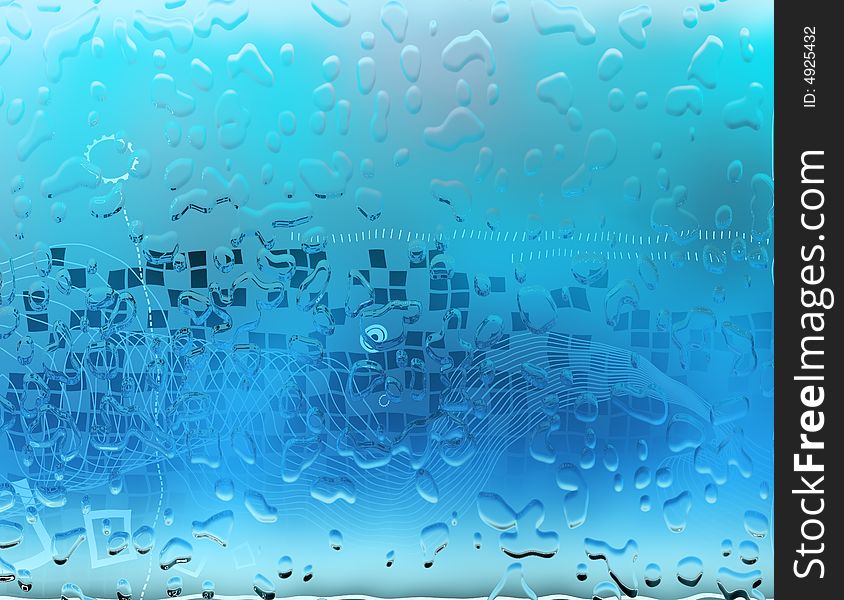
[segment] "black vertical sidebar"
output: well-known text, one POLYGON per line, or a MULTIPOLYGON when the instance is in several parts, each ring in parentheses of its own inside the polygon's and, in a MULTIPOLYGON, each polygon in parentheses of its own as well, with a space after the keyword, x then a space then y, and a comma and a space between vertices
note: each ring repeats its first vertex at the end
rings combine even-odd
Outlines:
POLYGON ((835 3, 818 0, 776 2, 775 11, 775 228, 775 501, 773 534, 775 542, 774 596, 781 600, 837 597, 840 589, 839 557, 844 549, 838 520, 844 483, 844 425, 841 414, 840 380, 844 377, 837 301, 844 303, 844 295, 835 297, 844 273, 844 257, 840 250, 844 211, 835 209, 844 199, 841 192, 842 167, 840 105, 837 94, 842 48, 835 3))

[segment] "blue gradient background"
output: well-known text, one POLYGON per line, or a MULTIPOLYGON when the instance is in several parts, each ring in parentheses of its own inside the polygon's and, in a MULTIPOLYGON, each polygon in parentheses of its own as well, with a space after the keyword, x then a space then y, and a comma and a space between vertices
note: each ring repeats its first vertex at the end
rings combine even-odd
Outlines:
MULTIPOLYGON (((668 598, 718 591, 719 568, 761 572, 758 593, 773 596, 772 532, 756 540, 744 525, 747 510, 772 516, 773 458, 772 261, 733 260, 729 247, 736 236, 773 256, 773 235, 753 235, 752 178, 772 176, 773 2, 696 3, 697 23, 687 26, 682 3, 650 2, 645 47, 636 48, 620 34, 619 16, 634 4, 584 1, 577 6, 596 31, 594 42, 581 45, 570 31, 541 35, 532 11, 553 10, 551 0, 509 1, 509 19, 496 23, 492 1, 406 2, 407 34, 398 43, 381 21, 399 4, 314 2, 350 15, 340 28, 324 20, 309 2, 118 3, 43 2, 26 6, 0 2, 0 38, 9 39, 10 52, 0 63, 0 181, 10 182, 0 224, 5 310, 0 351, 0 485, 9 501, 0 518, 22 526, 23 542, 0 552, 0 560, 32 571, 32 597, 54 597, 71 581, 93 597, 113 597, 117 579, 127 578, 136 597, 164 597, 167 578, 181 574, 185 594, 198 593, 209 578, 219 594, 249 593, 256 572, 274 581, 277 595, 488 596, 511 563, 521 562, 525 580, 535 593, 587 597, 610 576, 605 561, 587 559, 584 539, 595 538, 618 548, 633 538, 638 556, 611 560, 613 571, 648 597, 668 598), (309 202, 314 216, 306 226, 275 230, 275 249, 296 249, 298 271, 280 308, 257 310, 254 301, 268 295, 252 285, 226 309, 234 328, 218 336, 180 311, 173 300, 186 289, 205 295, 214 282, 226 289, 244 272, 268 281, 274 276, 258 270, 261 242, 247 234, 229 273, 214 267, 215 248, 232 247, 233 228, 246 226, 243 207, 259 209, 275 202, 309 202), (422 312, 399 347, 425 362, 431 391, 419 401, 406 390, 385 407, 383 387, 354 399, 345 387, 350 367, 370 358, 407 386, 410 373, 396 364, 396 349, 368 354, 362 346, 360 320, 343 314, 348 271, 361 269, 374 289, 374 305, 401 298, 422 302, 422 312), (558 532, 560 548, 553 558, 512 559, 499 550, 499 533, 478 514, 478 493, 496 492, 517 512, 536 499, 544 506, 541 530, 558 532), (108 138, 91 151, 90 160, 106 176, 123 175, 137 158, 150 173, 122 181, 123 209, 105 220, 92 217, 89 200, 112 191, 114 184, 102 180, 47 198, 42 182, 104 135, 132 143, 125 153, 108 138), (326 416, 319 457, 293 482, 283 482, 281 447, 305 430, 290 424, 277 396, 289 380, 326 416), (311 313, 296 308, 297 287, 316 262, 298 249, 312 226, 324 227, 332 274, 323 303, 338 320, 332 336, 316 332, 311 313), (344 427, 360 441, 392 446, 408 422, 433 415, 430 426, 412 435, 419 465, 399 452, 375 468, 363 468, 337 450, 344 427), (424 128, 439 126, 458 105, 455 90, 461 78, 472 92, 467 106, 483 124, 483 137, 444 151, 425 143, 424 128), (628 416, 610 398, 610 387, 621 380, 651 383, 665 394, 668 416, 656 426, 628 416), (173 198, 194 189, 218 190, 201 177, 205 167, 246 183, 236 199, 171 220, 173 198), (599 129, 611 132, 617 155, 580 195, 565 196, 560 188, 583 162, 588 138, 599 129), (122 331, 103 331, 85 303, 87 289, 120 286, 133 297, 136 309, 122 331), (688 244, 679 244, 652 225, 652 206, 675 193, 683 185, 698 228, 688 244), (318 198, 303 178, 303 160, 331 161, 340 150, 352 165, 341 198, 318 198), (61 60, 61 77, 50 77, 48 34, 90 9, 98 15, 96 30, 61 60), (313 131, 314 89, 327 82, 321 65, 328 56, 340 57, 334 95, 350 103, 348 133, 340 132, 337 105, 325 112, 325 132, 313 131), (519 315, 517 292, 524 286, 543 286, 556 300, 551 334, 530 334, 519 315), (443 66, 442 51, 453 39, 478 29, 493 49, 496 70, 476 59, 455 72, 443 66), (563 464, 575 463, 589 492, 586 522, 569 528, 556 473, 563 464), (98 519, 110 516, 114 530, 154 526, 157 546, 144 557, 131 548, 109 558, 98 519), (243 141, 228 149, 218 139, 218 99, 230 89, 249 118, 243 141), (548 439, 557 453, 549 464, 531 457, 532 432, 547 417, 541 400, 557 393, 560 428, 548 439), (690 61, 709 35, 724 43, 713 89, 688 75, 690 61), (472 194, 471 208, 460 223, 431 193, 432 179, 460 181, 472 194), (227 59, 251 42, 274 75, 270 87, 227 69, 227 59), (400 69, 399 52, 410 43, 420 50, 422 108, 414 115, 403 104, 410 83, 400 69), (191 537, 191 523, 223 510, 235 512, 227 548, 191 537), (424 240, 428 261, 445 249, 455 265, 452 279, 436 281, 408 259, 408 240, 424 240), (736 375, 724 332, 725 321, 753 334, 757 364, 736 375), (153 77, 165 72, 196 106, 180 117, 154 104, 153 77), (745 97, 754 81, 762 86, 758 127, 728 127, 724 107, 745 97), (189 264, 185 272, 149 263, 142 250, 169 231, 189 264), (561 71, 573 86, 568 116, 537 97, 537 82, 561 71), (309 491, 319 477, 346 477, 355 483, 355 502, 320 503, 309 491), (714 480, 694 465, 695 448, 711 449, 726 445, 718 466, 727 474, 712 504, 703 491, 714 480), (639 306, 624 309, 616 325, 607 325, 604 297, 626 278, 639 289, 639 306), (426 335, 438 332, 450 307, 463 315, 442 346, 456 364, 447 370, 423 348, 426 335), (51 562, 50 535, 83 526, 88 537, 63 567, 51 562), (122 351, 114 380, 96 379, 86 361, 105 338, 122 351), (703 110, 673 117, 665 109, 668 91, 681 84, 698 86, 703 110), (477 325, 490 314, 501 315, 506 337, 491 350, 469 352, 477 325), (193 560, 167 571, 158 568, 159 549, 174 536, 192 542, 193 560), (419 532, 440 521, 449 527, 448 545, 427 569, 419 532), (662 505, 686 491, 692 502, 683 533, 669 531, 662 505), (738 395, 748 398, 748 414, 724 425, 710 422, 710 408, 738 395), (277 511, 277 523, 258 523, 243 506, 245 491, 258 490, 277 511), (142 33, 137 12, 170 19, 187 42, 142 33), (475 452, 458 468, 441 456, 456 430, 472 438, 475 452), (382 193, 383 213, 370 222, 356 208, 355 191, 364 186, 382 193), (581 256, 603 255, 606 274, 587 286, 572 275, 581 256), (703 578, 694 589, 678 583, 677 562, 690 554, 703 560, 703 578), (634 472, 640 467, 671 469, 671 486, 634 488, 634 472), (290 348, 294 335, 312 337, 324 350, 324 361, 309 365, 290 348), (193 32, 204 10, 244 17, 203 37, 193 32), (189 326, 202 358, 191 365, 174 354, 177 330, 189 326), (370 128, 379 91, 391 98, 386 140, 376 140, 370 128), (80 383, 51 382, 47 369, 65 370, 68 349, 83 363, 80 383), (609 47, 623 52, 623 68, 609 82, 598 78, 597 64, 609 47), (110 423, 112 437, 130 440, 122 451, 96 450, 94 424, 110 423), (571 405, 586 391, 595 395, 601 410, 591 424, 577 419, 571 405), (671 422, 692 421, 690 443, 675 453, 667 444, 671 422), (438 502, 427 502, 415 489, 420 463, 438 483, 438 502), (359 90, 355 64, 368 55, 377 65, 373 91, 359 90), (23 161, 18 148, 34 122, 51 135, 23 161), (698 306, 713 311, 717 326, 682 330, 684 318, 698 306), (165 173, 176 159, 191 160, 191 176, 173 191, 165 173), (551 383, 539 390, 519 374, 525 361, 546 369, 551 383), (191 61, 198 58, 214 73, 211 89, 201 90, 192 80, 191 61), (26 450, 41 428, 66 435, 65 456, 59 443, 26 450), (623 490, 613 491, 614 473, 601 462, 607 444, 617 449, 623 490), (703 256, 707 244, 727 253, 724 273, 705 268, 703 256), (141 416, 114 420, 101 398, 109 395, 141 416), (479 364, 487 358, 496 362, 496 381, 488 390, 478 383, 479 364), (474 175, 481 147, 492 149, 494 165, 480 182, 474 175), (225 503, 214 495, 214 483, 227 477, 235 481, 235 499, 225 503), (751 539, 760 547, 756 565, 742 564, 738 544, 751 539), (597 438, 594 467, 580 464, 589 427, 597 438), (662 583, 651 589, 642 582, 648 563, 661 565, 662 583), (136 49, 127 59, 116 36, 121 18, 136 49), (70 327, 69 348, 52 349, 59 320, 70 327), (248 433, 256 448, 253 465, 234 451, 248 433), (472 289, 479 272, 493 278, 493 292, 483 297, 472 289), (533 148, 542 151, 539 173, 527 174, 524 156, 533 148), (293 559, 294 576, 279 580, 276 562, 285 554, 293 559), (717 230, 715 213, 722 204, 732 207, 732 224, 717 230), (28 365, 18 360, 18 345, 28 335, 35 351, 28 365), (281 133, 279 113, 296 114, 296 133, 281 133), (625 181, 633 175, 641 182, 641 197, 625 198, 625 181), (206 394, 199 409, 178 402, 188 391, 206 394), (616 112, 607 105, 611 88, 623 91, 624 107, 616 112), (749 28, 753 60, 742 56, 740 29, 749 28), (161 357, 162 387, 149 383, 155 356, 161 357), (30 297, 49 288, 48 308, 35 310, 30 297), (727 167, 737 159, 744 165, 741 180, 730 182, 727 167), (43 378, 50 391, 44 398, 23 377, 43 378), (130 222, 141 221, 146 242, 130 240, 130 222), (331 528, 344 534, 341 552, 328 547, 331 528), (281 61, 282 44, 296 48, 292 65, 281 61), (694 345, 686 367, 680 364, 681 342, 694 345), (573 390, 559 379, 566 366, 576 375, 573 390), (55 490, 60 508, 44 506, 46 489, 55 490), (61 293, 62 268, 67 270, 75 289, 61 293), (374 32, 374 49, 361 48, 363 32, 374 32), (558 346, 567 335, 582 340, 569 350, 558 346), (585 582, 575 578, 578 562, 589 566, 585 582), (645 461, 636 456, 639 439, 649 446, 645 461), (409 151, 407 164, 394 164, 398 149, 409 151), (634 96, 646 91, 648 106, 637 108, 634 96), (87 494, 92 508, 86 519, 79 505, 87 494), (208 139, 200 149, 193 144, 201 127, 208 139), (733 553, 722 557, 723 539, 732 539, 733 553), (314 579, 302 581, 303 566, 313 565, 314 579), (643 494, 651 496, 651 511, 639 510, 643 494), (97 99, 91 83, 102 82, 105 98, 97 99), (495 84, 501 97, 490 103, 487 88, 495 84), (395 551, 395 566, 385 568, 387 551, 395 551), (27 506, 38 512, 35 524, 26 520, 27 506), (123 481, 119 494, 108 490, 113 479, 123 481), (80 273, 93 258, 97 273, 80 273), (660 189, 660 168, 671 177, 660 189), (168 448, 144 442, 158 436, 168 448), (219 453, 218 466, 201 463, 219 453), (489 404, 485 415, 471 402, 489 404), (261 316, 255 328, 237 330, 261 316)), ((510 576, 501 594, 525 597, 517 575, 510 576)), ((536 523, 518 523, 518 539, 530 538, 536 523)), ((11 581, 0 585, 0 594, 24 595, 11 581)))

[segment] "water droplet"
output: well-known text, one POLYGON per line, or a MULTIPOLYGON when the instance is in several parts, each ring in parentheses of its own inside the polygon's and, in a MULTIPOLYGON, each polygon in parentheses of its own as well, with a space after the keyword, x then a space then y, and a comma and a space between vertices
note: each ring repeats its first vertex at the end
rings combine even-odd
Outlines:
POLYGON ((733 241, 731 245, 730 252, 732 259, 737 262, 740 262, 745 260, 747 256, 747 245, 745 240, 741 238, 738 238, 733 241))
POLYGON ((623 188, 623 196, 625 200, 632 201, 639 201, 641 198, 642 189, 640 179, 635 176, 631 176, 624 181, 623 188))
POLYGON ((472 201, 472 197, 468 187, 458 180, 448 180, 432 179, 430 187, 431 193, 434 199, 450 207, 453 215, 457 222, 463 222, 468 216, 471 211, 472 201))
POLYGON ((744 564, 751 565, 755 564, 759 557, 759 547, 753 540, 744 540, 739 545, 739 555, 741 560, 744 564))
POLYGON ((449 529, 446 524, 440 522, 424 527, 420 534, 420 542, 425 559, 424 568, 430 568, 433 566, 435 557, 446 548, 449 542, 449 529))
POLYGON ((652 13, 651 9, 648 5, 642 4, 638 6, 625 11, 620 14, 618 18, 618 29, 623 38, 627 40, 634 48, 641 49, 645 48, 646 44, 646 28, 651 24, 652 18, 652 13))
POLYGON ((617 473, 613 476, 612 483, 612 487, 613 491, 618 492, 622 492, 624 489, 624 477, 621 473, 617 473))
POLYGON ((579 462, 581 469, 585 470, 589 470, 593 468, 596 461, 596 457, 595 453, 593 449, 588 447, 582 449, 579 462))
POLYGON ((731 129, 735 129, 746 127, 757 131, 761 128, 764 118, 762 107, 765 95, 763 86, 757 82, 752 82, 748 87, 744 96, 726 104, 722 112, 722 117, 726 126, 731 129))
POLYGON ((426 259, 427 249, 424 241, 420 240, 411 240, 408 244, 408 257, 412 265, 413 264, 420 264, 426 259))
POLYGON ((698 448, 703 441, 703 433, 700 426, 689 417, 685 415, 677 414, 672 419, 667 428, 666 437, 670 449, 674 452, 682 452, 686 450, 698 448))
POLYGON ((183 581, 182 577, 178 575, 174 575, 169 578, 166 583, 166 590, 167 596, 173 598, 177 597, 181 595, 183 590, 183 581))
POLYGON ((432 281, 437 280, 447 280, 453 278, 455 267, 455 261, 453 257, 447 254, 439 254, 430 259, 429 270, 430 278, 432 281))
POLYGON ((715 504, 718 499, 718 487, 714 484, 710 483, 705 486, 704 492, 704 497, 705 501, 709 504, 715 504))
POLYGON ((640 466, 636 471, 634 475, 634 486, 638 489, 645 489, 650 485, 651 481, 651 473, 649 468, 645 466, 640 466))
POLYGON ((715 226, 717 230, 726 230, 732 225, 733 219, 733 209, 728 205, 722 205, 715 211, 715 226))
POLYGON ((282 579, 286 579, 291 576, 293 571, 292 566, 292 559, 288 556, 282 556, 278 561, 277 568, 278 576, 282 579))
POLYGON ((333 529, 329 533, 329 545, 333 550, 338 551, 342 550, 343 540, 343 535, 339 530, 333 529))
POLYGON ((453 151, 462 145, 474 142, 483 138, 485 133, 485 125, 473 111, 465 106, 459 106, 451 111, 440 125, 426 127, 423 132, 423 138, 426 143, 433 148, 445 151, 453 151))
POLYGON ((85 529, 81 528, 77 528, 55 534, 52 538, 52 553, 53 561, 58 565, 64 565, 75 551, 86 539, 85 529))
POLYGON ((744 513, 744 526, 746 531, 755 538, 761 539, 767 536, 769 529, 769 522, 767 517, 758 511, 749 510, 744 513))
POLYGON ((541 286, 522 286, 517 293, 517 303, 522 321, 529 330, 536 334, 542 334, 551 330, 556 323, 556 306, 549 292, 541 286))
POLYGON ((677 562, 677 580, 682 584, 689 587, 695 587, 700 581, 703 575, 703 562, 698 558, 694 556, 688 556, 677 562))
POLYGON ((574 529, 586 522, 589 505, 589 492, 587 483, 577 466, 570 463, 563 463, 557 471, 556 480, 558 487, 566 493, 563 501, 564 515, 569 528, 574 529))
POLYGON ((647 441, 643 439, 639 439, 636 443, 636 455, 639 460, 644 462, 648 457, 649 451, 649 447, 647 441))
POLYGON ((727 178, 730 183, 738 183, 742 179, 743 173, 743 165, 740 160, 736 159, 731 162, 728 166, 727 171, 727 178))
POLYGON ((23 528, 20 524, 6 520, 0 520, 0 550, 5 550, 16 546, 23 541, 23 528))
POLYGON ((571 6, 561 6, 550 0, 545 0, 531 3, 531 10, 535 27, 541 35, 550 35, 560 33, 572 33, 579 44, 586 45, 594 43, 596 35, 595 27, 584 17, 579 8, 571 6))
POLYGON ((430 472, 424 469, 421 469, 417 471, 415 478, 417 492, 423 499, 430 503, 435 504, 439 501, 439 490, 437 485, 430 472))
POLYGON ((283 66, 289 66, 293 64, 295 56, 295 49, 292 43, 284 43, 280 49, 280 56, 283 66))
POLYGON ((578 254, 572 259, 571 266, 571 274, 578 283, 589 286, 598 285, 608 273, 608 261, 605 255, 601 254, 585 254, 578 254))
POLYGON ((599 61, 597 72, 599 79, 603 81, 609 81, 621 71, 624 65, 623 53, 618 48, 608 48, 604 53, 599 61))
POLYGON ((542 163, 544 159, 543 152, 537 148, 533 148, 526 153, 523 160, 523 169, 526 176, 534 176, 538 174, 542 167, 542 163))
MULTIPOLYGON (((615 591, 615 597, 621 598, 622 591, 626 596, 634 597, 638 596, 638 585, 636 575, 633 569, 633 563, 636 559, 638 554, 638 545, 634 539, 628 540, 623 547, 619 548, 614 547, 603 541, 590 538, 584 539, 586 554, 590 560, 603 560, 614 583, 610 582, 615 591)), ((611 589, 604 587, 605 591, 611 589)), ((596 589, 603 585, 599 584, 596 589)))
POLYGON ((678 495, 665 501, 663 507, 663 516, 666 524, 671 532, 678 533, 682 532, 686 529, 688 515, 692 507, 692 500, 691 495, 685 491, 678 495))
MULTIPOLYGON (((71 583, 70 582, 62 585, 61 590, 61 600, 68 600, 75 599, 82 600, 93 600, 92 598, 87 596, 77 584, 71 583)), ((4 561, 0 560, 0 567, 2 567, 4 561)))
POLYGON ((742 58, 745 62, 751 62, 755 52, 755 49, 753 45, 750 41, 750 32, 748 28, 742 27, 739 33, 740 43, 740 50, 742 58))
POLYGON ((275 597, 275 585, 263 575, 257 572, 252 580, 252 588, 261 600, 273 600, 275 597))
POLYGON ((226 510, 215 514, 204 521, 192 521, 192 534, 195 539, 207 539, 218 544, 224 548, 228 546, 228 542, 234 523, 234 513, 230 510, 226 510))
POLYGON ((135 530, 132 535, 132 542, 137 554, 144 555, 151 551, 155 544, 155 533, 152 527, 144 525, 142 525, 135 530))
POLYGON ((639 292, 634 282, 629 279, 624 279, 619 282, 608 291, 604 300, 604 313, 606 322, 609 326, 614 327, 618 324, 620 318, 623 312, 635 310, 639 308, 639 292))
POLYGON ((507 0, 495 0, 491 7, 491 17, 494 23, 504 23, 508 21, 510 16, 510 8, 507 0))
POLYGON ((403 42, 405 37, 408 23, 408 12, 402 3, 397 0, 390 0, 383 5, 381 10, 380 19, 382 24, 397 44, 403 42))
POLYGON ((132 588, 130 583, 126 578, 122 578, 117 581, 116 590, 117 600, 132 600, 132 588))
POLYGON ((749 410, 750 402, 746 396, 736 395, 721 400, 715 403, 710 410, 710 421, 713 425, 718 426, 739 420, 745 417, 749 410))
POLYGON ((219 500, 227 502, 233 499, 235 491, 234 482, 230 479, 218 479, 215 483, 214 491, 216 496, 219 500))
POLYGON ((462 78, 457 81, 455 92, 457 103, 461 106, 467 106, 471 103, 472 97, 472 91, 468 82, 462 78))
MULTIPOLYGON (((576 133, 582 131, 584 124, 584 120, 583 113, 578 109, 574 107, 571 107, 566 114, 566 121, 571 131, 576 133)), ((569 190, 570 186, 565 186, 563 190, 569 190)), ((571 191, 571 195, 575 195, 577 191, 571 191)), ((589 179, 587 175, 585 178, 588 182, 589 179)), ((582 170, 586 172, 585 166, 582 170)), ((569 193, 568 191, 563 193, 569 193)))
POLYGON ((278 517, 278 509, 269 504, 261 493, 253 490, 247 490, 244 494, 244 505, 252 516, 260 523, 273 523, 277 521, 278 517))
MULTIPOLYGON (((176 537, 172 537, 162 548, 159 555, 159 565, 162 570, 167 570, 178 564, 183 564, 191 561, 193 557, 193 548, 191 544, 182 538, 176 537)), ((134 542, 137 546, 137 542, 134 542)))
POLYGON ((585 581, 588 576, 587 569, 587 565, 584 563, 579 563, 576 567, 576 579, 579 581, 585 581))
POLYGON ((661 576, 662 578, 661 568, 656 563, 650 563, 645 567, 644 578, 645 582, 648 587, 657 587, 661 582, 661 576))
POLYGON ((116 531, 108 537, 107 544, 107 551, 110 556, 116 556, 128 548, 131 536, 128 532, 122 531, 116 531))
POLYGON ((360 43, 361 49, 366 50, 370 50, 374 49, 375 45, 376 38, 374 33, 370 31, 366 31, 360 34, 360 43))
POLYGON ((687 75, 689 79, 696 79, 707 88, 711 89, 716 87, 719 78, 720 64, 722 58, 724 47, 723 41, 715 35, 709 35, 695 52, 687 71, 687 75))
POLYGON ((616 583, 612 581, 602 581, 595 585, 592 592, 592 596, 593 600, 615 599, 623 596, 622 591, 616 583))
POLYGON ((400 148, 394 153, 393 158, 393 163, 396 168, 406 165, 410 158, 410 152, 408 148, 400 148))
POLYGON ((622 90, 618 88, 612 88, 608 94, 608 108, 613 112, 618 112, 624 109, 625 103, 625 96, 622 90))
POLYGON ((613 445, 609 444, 604 448, 603 457, 603 463, 608 472, 614 472, 618 470, 620 459, 616 449, 613 445))
POLYGON ((327 290, 331 275, 331 270, 330 263, 326 260, 320 260, 309 275, 304 279, 300 285, 296 299, 297 306, 301 311, 310 312, 321 301, 327 290))

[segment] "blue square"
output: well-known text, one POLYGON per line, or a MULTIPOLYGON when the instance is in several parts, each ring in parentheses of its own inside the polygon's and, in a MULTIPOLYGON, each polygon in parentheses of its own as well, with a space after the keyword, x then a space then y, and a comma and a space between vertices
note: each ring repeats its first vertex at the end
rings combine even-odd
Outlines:
POLYGON ((469 292, 458 292, 452 294, 451 299, 451 307, 456 308, 464 308, 469 306, 469 302, 470 298, 469 292))
POLYGON ((75 268, 69 270, 71 285, 77 288, 82 288, 86 287, 86 270, 83 268, 75 268))
POLYGON ((753 313, 752 318, 755 329, 772 329, 772 313, 768 312, 763 312, 761 313, 753 313))
POLYGON ((668 348, 670 340, 670 335, 666 332, 654 332, 652 335, 652 344, 653 348, 668 348))
POLYGON ((429 294, 429 306, 430 310, 444 310, 447 308, 448 296, 447 294, 429 294))
POLYGON ((648 332, 638 332, 634 331, 630 333, 631 345, 637 347, 649 347, 650 337, 648 332))
POLYGON ((614 328, 615 331, 623 331, 628 329, 629 325, 629 312, 624 312, 619 315, 616 324, 614 328))
POLYGON ((407 271, 389 271, 389 287, 403 287, 406 285, 407 275, 407 271))
POLYGON ((652 364, 663 372, 667 371, 669 361, 669 357, 668 353, 662 352, 653 352, 651 359, 652 364))
POLYGON ((385 251, 382 249, 369 249, 369 258, 370 266, 374 268, 386 268, 387 263, 386 262, 385 251))
POLYGON ((559 308, 567 308, 571 306, 570 299, 567 292, 561 289, 555 289, 551 291, 551 295, 558 309, 559 308))
POLYGON ((117 290, 122 290, 126 287, 125 280, 125 270, 116 270, 114 271, 110 271, 107 280, 108 284, 112 289, 117 290))
POLYGON ((647 330, 650 326, 650 312, 646 310, 634 310, 631 315, 631 329, 642 329, 647 330))
POLYGON ((573 307, 581 310, 590 311, 586 290, 580 287, 571 287, 569 290, 569 296, 571 304, 573 307))
POLYGON ((455 273, 451 279, 451 290, 466 290, 469 288, 468 277, 466 273, 455 273))

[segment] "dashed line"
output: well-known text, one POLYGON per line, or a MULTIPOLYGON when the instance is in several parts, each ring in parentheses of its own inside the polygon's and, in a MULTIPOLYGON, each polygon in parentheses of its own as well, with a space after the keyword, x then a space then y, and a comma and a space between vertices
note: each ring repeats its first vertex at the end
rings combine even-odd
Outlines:
MULTIPOLYGON (((144 270, 142 261, 140 248, 138 243, 134 242, 138 264, 138 276, 142 285, 148 309, 148 325, 149 329, 153 329, 153 315, 151 306, 151 302, 148 289, 145 280, 144 270)), ((125 206, 122 211, 128 231, 131 231, 131 227, 128 216, 125 206)))
MULTIPOLYGON (((163 503, 164 485, 160 464, 160 462, 156 462, 156 466, 160 487, 160 491, 158 503, 155 516, 153 522, 153 530, 157 525, 163 503)), ((145 580, 140 593, 140 600, 143 600, 151 577, 153 562, 152 552, 151 554, 145 580)))
MULTIPOLYGON (((558 236, 560 240, 575 242, 600 243, 604 242, 639 245, 639 246, 668 243, 672 237, 667 233, 652 235, 642 235, 619 232, 600 231, 558 236)), ((513 242, 547 241, 558 239, 557 232, 553 231, 533 234, 523 231, 510 232, 492 231, 480 229, 454 229, 451 236, 451 240, 467 239, 480 241, 513 242)), ((350 233, 331 234, 332 243, 349 243, 375 239, 406 241, 423 239, 431 242, 432 237, 430 233, 421 233, 409 231, 382 228, 350 233)), ((730 239, 748 239, 748 233, 729 230, 697 230, 697 238, 703 241, 730 239)), ((291 242, 301 242, 303 234, 291 231, 291 242)), ((693 230, 683 230, 678 233, 677 238, 684 239, 693 234, 693 230)), ((763 241, 766 245, 770 245, 771 239, 758 240, 751 234, 749 238, 751 242, 763 241)), ((448 237, 446 233, 443 237, 448 237)))
MULTIPOLYGON (((469 240, 518 243, 536 241, 561 240, 570 244, 553 248, 541 248, 528 251, 527 261, 552 257, 573 257, 580 253, 570 246, 579 243, 611 243, 611 250, 598 250, 593 253, 604 255, 609 259, 639 259, 640 252, 614 249, 617 244, 650 247, 656 244, 667 244, 671 238, 670 233, 659 233, 652 235, 642 235, 615 231, 583 232, 557 235, 556 230, 547 231, 528 236, 528 232, 493 231, 481 229, 454 229, 450 237, 454 240, 467 238, 467 232, 469 240)), ((350 233, 330 234, 333 244, 356 243, 367 240, 378 239, 409 242, 413 239, 431 242, 432 234, 408 231, 382 228, 350 233)), ((698 240, 705 241, 722 239, 742 239, 771 245, 771 238, 756 241, 751 233, 728 230, 682 230, 677 234, 677 238, 686 240, 696 233, 698 240)), ((652 251, 643 255, 655 260, 669 260, 669 251, 652 251)), ((700 261, 699 253, 686 252, 686 260, 700 261)), ((291 231, 291 242, 302 242, 302 234, 291 231)), ((519 263, 525 260, 525 252, 519 252, 519 263)), ((511 252, 511 262, 516 263, 516 254, 511 252)), ((447 238, 449 234, 437 234, 438 239, 447 238)))

